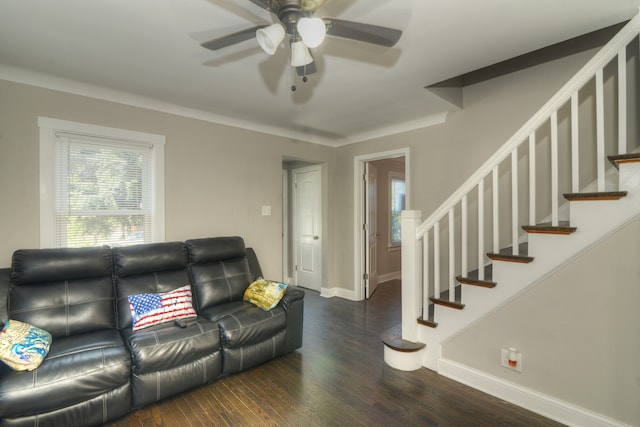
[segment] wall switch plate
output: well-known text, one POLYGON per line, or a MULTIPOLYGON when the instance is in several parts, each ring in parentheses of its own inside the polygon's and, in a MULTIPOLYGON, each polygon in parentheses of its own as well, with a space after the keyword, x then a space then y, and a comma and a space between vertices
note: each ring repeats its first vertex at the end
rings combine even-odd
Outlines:
POLYGON ((516 353, 516 365, 512 366, 509 362, 509 353, 510 353, 508 349, 503 348, 501 351, 501 366, 505 367, 505 368, 519 372, 522 372, 522 354, 519 352, 516 353))
POLYGON ((263 205, 261 209, 262 209, 262 216, 270 216, 271 214, 271 206, 267 205, 263 205))

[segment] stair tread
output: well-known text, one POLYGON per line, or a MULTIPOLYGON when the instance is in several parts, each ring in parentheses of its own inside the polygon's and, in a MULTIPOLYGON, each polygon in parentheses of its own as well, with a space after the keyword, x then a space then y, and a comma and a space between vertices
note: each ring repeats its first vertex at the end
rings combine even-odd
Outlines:
POLYGON ((528 256, 528 243, 524 242, 519 244, 519 255, 513 255, 513 251, 512 246, 500 249, 500 252, 490 252, 486 254, 490 259, 495 260, 528 263, 533 261, 533 257, 528 256))
POLYGON ((508 261, 513 262, 528 263, 533 262, 534 258, 524 254, 516 255, 500 253, 488 253, 487 256, 491 259, 495 261, 508 261))
POLYGON ((612 155, 608 156, 608 160, 617 168, 619 168, 619 164, 624 163, 640 162, 640 153, 630 153, 628 154, 616 155, 612 155))
POLYGON ((464 308, 466 306, 460 302, 456 301, 450 301, 447 299, 437 298, 431 297, 430 300, 435 304, 437 304, 460 310, 464 308))
MULTIPOLYGON (((484 268, 484 280, 487 281, 491 281, 492 279, 492 275, 493 265, 491 264, 487 264, 484 268)), ((479 273, 478 269, 474 269, 474 270, 468 272, 466 276, 458 276, 464 279, 473 280, 478 280, 479 274, 477 273, 479 273)))
POLYGON ((434 328, 438 326, 438 323, 434 321, 432 316, 431 318, 426 320, 422 317, 421 317, 417 319, 417 322, 422 325, 429 327, 434 328))
POLYGON ((603 200, 617 200, 625 196, 629 193, 626 191, 610 191, 608 192, 597 192, 575 193, 565 193, 564 196, 566 200, 573 201, 603 200))
POLYGON ((402 339, 401 325, 397 325, 383 332, 380 337, 383 343, 394 350, 402 352, 415 352, 421 350, 426 347, 426 344, 419 342, 413 342, 402 339))
POLYGON ((469 285, 491 288, 496 287, 497 283, 490 280, 485 280, 487 279, 482 280, 475 278, 457 276, 456 279, 459 283, 469 285))
POLYGON ((568 221, 564 221, 555 226, 548 223, 533 225, 525 225, 520 228, 529 233, 552 234, 570 234, 576 231, 577 227, 570 226, 568 221))

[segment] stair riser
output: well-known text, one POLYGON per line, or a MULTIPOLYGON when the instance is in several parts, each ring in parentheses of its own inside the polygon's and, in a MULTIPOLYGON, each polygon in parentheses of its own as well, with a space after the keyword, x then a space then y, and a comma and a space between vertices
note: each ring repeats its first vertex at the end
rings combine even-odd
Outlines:
POLYGON ((619 187, 621 191, 628 191, 632 193, 640 188, 640 162, 631 162, 629 163, 623 163, 619 165, 619 187))

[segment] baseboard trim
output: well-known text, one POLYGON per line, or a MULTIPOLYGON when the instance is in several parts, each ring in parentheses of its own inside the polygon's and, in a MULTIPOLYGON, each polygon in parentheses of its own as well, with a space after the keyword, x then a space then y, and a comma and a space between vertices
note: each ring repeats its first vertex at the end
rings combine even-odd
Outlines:
POLYGON ((450 360, 441 358, 438 362, 438 373, 444 376, 509 402, 546 417, 570 426, 593 427, 630 427, 629 425, 572 404, 504 380, 450 360))
POLYGON ((378 276, 378 283, 383 283, 392 280, 400 280, 401 278, 401 271, 395 271, 397 272, 393 272, 381 275, 378 276))
POLYGON ((341 288, 328 288, 322 287, 320 293, 320 297, 330 298, 337 297, 353 301, 358 301, 355 297, 355 291, 348 290, 341 288))

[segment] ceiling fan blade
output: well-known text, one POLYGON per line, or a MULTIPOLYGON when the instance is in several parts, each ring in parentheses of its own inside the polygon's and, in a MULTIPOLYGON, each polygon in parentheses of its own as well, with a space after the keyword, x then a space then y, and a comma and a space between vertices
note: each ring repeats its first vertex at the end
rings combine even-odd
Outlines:
POLYGON ((402 35, 402 31, 386 27, 330 18, 323 18, 327 26, 327 34, 338 37, 346 38, 384 46, 390 47, 396 44, 402 35))
POLYGON ((279 7, 278 2, 275 0, 249 0, 253 3, 266 10, 275 14, 277 14, 279 7))
POLYGON ((258 29, 266 27, 266 25, 261 25, 250 28, 244 30, 202 43, 201 46, 208 49, 212 50, 216 50, 236 44, 255 37, 256 33, 258 29))

